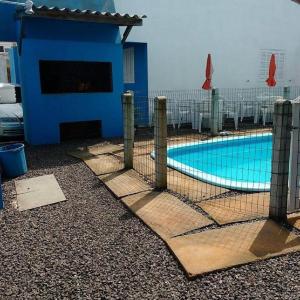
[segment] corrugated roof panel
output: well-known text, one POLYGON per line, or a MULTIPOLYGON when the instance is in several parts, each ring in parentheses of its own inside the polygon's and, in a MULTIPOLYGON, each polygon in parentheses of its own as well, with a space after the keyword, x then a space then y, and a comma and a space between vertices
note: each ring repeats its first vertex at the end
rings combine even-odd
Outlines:
POLYGON ((143 19, 147 17, 144 15, 138 16, 140 15, 133 15, 116 13, 96 11, 90 10, 85 10, 65 8, 60 8, 56 6, 52 7, 47 6, 43 5, 41 6, 33 6, 33 10, 34 12, 33 17, 37 16, 44 17, 61 19, 72 20, 86 21, 104 23, 108 23, 115 24, 121 26, 138 26, 142 25, 143 19))

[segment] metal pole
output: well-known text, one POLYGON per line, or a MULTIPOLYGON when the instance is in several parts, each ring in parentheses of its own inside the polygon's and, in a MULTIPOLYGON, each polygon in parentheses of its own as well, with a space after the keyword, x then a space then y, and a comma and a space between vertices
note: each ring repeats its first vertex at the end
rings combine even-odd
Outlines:
POLYGON ((290 87, 286 86, 285 88, 284 86, 284 91, 283 98, 286 100, 290 100, 290 87))
POLYGON ((154 129, 155 156, 155 187, 158 189, 167 189, 167 125, 166 102, 166 97, 155 97, 155 109, 154 114, 155 112, 154 120, 155 118, 154 129))
POLYGON ((210 123, 211 135, 214 136, 218 135, 219 123, 218 125, 219 115, 219 90, 217 89, 213 89, 212 92, 211 112, 211 118, 210 123))
POLYGON ((270 199, 269 216, 272 219, 279 222, 286 220, 287 216, 288 189, 289 173, 290 148, 291 140, 292 111, 292 103, 288 100, 277 100, 275 104, 274 111, 273 140, 272 168, 271 187, 270 199))
POLYGON ((128 169, 132 169, 133 167, 133 156, 134 134, 134 111, 133 98, 133 94, 127 92, 123 94, 123 107, 124 129, 124 158, 125 168, 128 169))
POLYGON ((300 207, 299 198, 299 187, 300 189, 299 183, 300 165, 299 161, 300 145, 299 141, 300 133, 300 102, 298 101, 292 103, 292 122, 291 145, 290 169, 289 180, 289 188, 288 211, 293 212, 297 211, 300 207))

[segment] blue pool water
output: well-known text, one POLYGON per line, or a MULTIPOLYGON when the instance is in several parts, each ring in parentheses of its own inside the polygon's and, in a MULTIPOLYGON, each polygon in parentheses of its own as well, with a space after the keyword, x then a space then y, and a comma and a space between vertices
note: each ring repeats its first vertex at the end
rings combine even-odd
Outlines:
POLYGON ((181 145, 168 148, 168 165, 173 168, 193 177, 212 184, 236 190, 255 191, 266 191, 270 190, 271 169, 272 145, 272 134, 261 134, 254 136, 249 136, 225 138, 202 142, 181 145))

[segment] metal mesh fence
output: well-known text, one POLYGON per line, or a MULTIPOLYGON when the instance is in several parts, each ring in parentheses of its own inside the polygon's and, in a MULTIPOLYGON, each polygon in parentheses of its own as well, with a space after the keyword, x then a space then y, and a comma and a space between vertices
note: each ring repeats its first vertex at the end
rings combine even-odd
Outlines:
POLYGON ((300 87, 298 86, 292 86, 290 89, 290 99, 293 100, 299 97, 300 95, 300 87))
POLYGON ((153 152, 154 148, 154 128, 153 124, 154 108, 154 98, 150 97, 145 97, 135 96, 134 101, 135 123, 135 134, 134 151, 134 155, 133 166, 135 170, 143 176, 145 180, 152 184, 154 183, 155 177, 155 170, 154 161, 151 157, 151 153, 153 152))
MULTIPOLYGON (((219 89, 215 100, 211 93, 202 90, 180 91, 152 91, 149 97, 135 97, 135 120, 134 169, 139 173, 150 183, 154 185, 156 180, 155 169, 155 153, 154 132, 155 124, 154 109, 156 96, 163 96, 167 97, 165 114, 167 125, 167 189, 172 193, 182 198, 203 210, 219 223, 223 224, 267 216, 269 212, 272 147, 272 132, 274 104, 277 99, 282 99, 284 94, 282 87, 270 89, 266 88, 244 89, 219 89), (217 136, 211 136, 211 128, 215 125, 218 132, 217 136)), ((292 88, 291 97, 297 94, 300 89, 292 88)), ((155 131, 158 136, 162 129, 156 127, 155 131)))

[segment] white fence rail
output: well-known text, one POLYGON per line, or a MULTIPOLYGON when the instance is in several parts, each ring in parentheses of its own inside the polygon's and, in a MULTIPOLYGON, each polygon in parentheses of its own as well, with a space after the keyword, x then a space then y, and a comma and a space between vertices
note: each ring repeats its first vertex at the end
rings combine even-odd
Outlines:
MULTIPOLYGON (((274 88, 248 88, 244 89, 232 88, 228 88, 218 89, 219 101, 218 100, 219 130, 223 128, 224 123, 229 119, 233 120, 235 129, 238 129, 247 118, 251 118, 254 125, 260 123, 264 125, 272 123, 272 118, 274 111, 274 103, 279 99, 283 99, 284 93, 284 87, 278 87, 274 88)), ((167 121, 169 125, 180 128, 182 124, 191 123, 193 128, 201 131, 201 127, 209 128, 210 126, 212 95, 212 91, 194 90, 184 90, 172 91, 163 90, 159 91, 150 91, 149 96, 148 108, 149 114, 149 125, 153 126, 154 116, 154 101, 155 97, 163 95, 168 99, 167 104, 167 121)), ((300 88, 294 87, 290 89, 292 94, 300 96, 300 88)))

